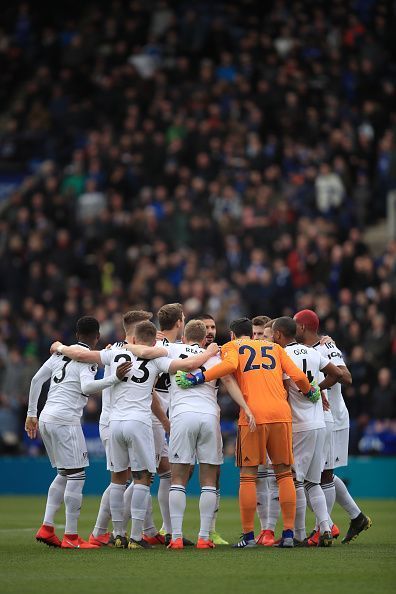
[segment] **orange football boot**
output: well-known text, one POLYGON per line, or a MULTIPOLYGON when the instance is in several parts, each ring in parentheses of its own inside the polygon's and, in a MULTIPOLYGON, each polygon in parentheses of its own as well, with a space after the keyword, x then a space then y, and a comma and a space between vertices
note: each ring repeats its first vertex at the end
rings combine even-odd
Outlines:
POLYGON ((144 534, 143 535, 143 540, 144 540, 151 545, 165 545, 165 536, 160 534, 160 533, 155 534, 157 535, 152 536, 148 536, 144 534))
POLYGON ((51 547, 61 547, 61 541, 55 533, 54 527, 47 525, 43 524, 37 532, 35 537, 38 542, 42 542, 47 545, 51 547))
POLYGON ((110 532, 103 534, 96 537, 92 534, 89 536, 88 542, 95 545, 100 546, 108 546, 111 534, 110 532))
POLYGON ((68 549, 96 549, 101 547, 95 544, 90 543, 84 540, 76 534, 70 535, 72 534, 65 534, 61 544, 61 548, 68 549))
POLYGON ((178 538, 174 540, 171 540, 168 546, 166 547, 169 549, 183 549, 184 547, 183 540, 182 538, 178 538))
POLYGON ((257 545, 266 546, 273 546, 275 542, 274 533, 272 530, 262 530, 256 540, 257 545))
POLYGON ((196 548, 201 549, 211 549, 215 548, 215 544, 210 540, 206 540, 202 538, 199 538, 196 545, 196 548))

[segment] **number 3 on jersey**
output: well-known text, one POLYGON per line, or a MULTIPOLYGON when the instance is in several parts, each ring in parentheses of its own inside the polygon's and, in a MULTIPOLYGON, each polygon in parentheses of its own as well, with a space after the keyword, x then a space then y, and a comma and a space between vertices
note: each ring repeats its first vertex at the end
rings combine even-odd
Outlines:
POLYGON ((268 370, 274 369, 276 365, 276 361, 274 357, 268 352, 274 347, 268 346, 261 346, 261 363, 254 363, 257 356, 257 353, 255 349, 248 345, 242 345, 239 349, 239 354, 243 355, 247 351, 249 355, 243 372, 249 372, 247 371, 257 370, 261 368, 268 370))

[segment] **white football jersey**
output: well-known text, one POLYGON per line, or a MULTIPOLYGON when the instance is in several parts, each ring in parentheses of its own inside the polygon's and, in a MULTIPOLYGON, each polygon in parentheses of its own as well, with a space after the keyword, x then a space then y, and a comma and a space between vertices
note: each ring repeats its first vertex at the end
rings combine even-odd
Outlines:
MULTIPOLYGON (((182 389, 176 383, 174 374, 170 376, 171 385, 170 390, 170 402, 169 415, 171 419, 184 412, 197 412, 203 414, 210 414, 220 416, 220 410, 217 401, 217 380, 213 380, 188 389, 182 389)), ((197 345, 188 345, 180 343, 169 344, 169 356, 173 359, 180 358, 184 359, 205 352, 205 350, 197 345)), ((208 369, 221 362, 220 357, 216 356, 210 358, 201 369, 208 369)))
MULTIPOLYGON (((170 377, 169 373, 162 373, 158 378, 154 388, 158 395, 160 401, 161 407, 166 415, 169 409, 169 404, 170 396, 169 392, 170 386, 170 377)), ((164 337, 164 339, 157 341, 156 346, 168 348, 170 344, 168 339, 164 337)), ((160 422, 157 417, 153 413, 152 418, 152 423, 162 426, 160 422)))
POLYGON ((115 347, 110 349, 105 349, 100 352, 101 359, 103 364, 110 366, 110 374, 115 373, 118 366, 122 363, 130 360, 133 364, 131 369, 121 382, 111 387, 110 414, 110 421, 115 420, 139 420, 151 426, 151 415, 152 393, 153 387, 160 372, 168 373, 171 361, 168 357, 162 357, 151 360, 143 360, 136 357, 124 347, 115 347))
MULTIPOLYGON (((103 426, 108 426, 110 421, 111 397, 111 387, 102 390, 102 408, 100 417, 99 424, 103 426)), ((109 347, 110 349, 115 348, 122 348, 126 341, 120 341, 115 343, 109 347)), ((105 378, 111 375, 110 367, 105 365, 104 370, 104 376, 105 378)))
MULTIPOLYGON (((332 414, 334 421, 334 431, 349 428, 349 413, 342 395, 342 388, 340 383, 337 383, 327 390, 327 396, 329 401, 332 414)), ((333 342, 326 343, 321 346, 319 342, 312 346, 332 363, 337 366, 345 366, 344 360, 340 351, 333 342)))
MULTIPOLYGON (((97 372, 97 365, 78 362, 74 361, 63 355, 54 354, 47 361, 44 366, 49 368, 51 372, 51 382, 46 403, 39 418, 43 421, 57 423, 65 425, 71 425, 80 424, 83 411, 88 399, 82 392, 81 384, 84 380, 93 381, 97 372)), ((86 346, 81 343, 72 346, 86 346)))
MULTIPOLYGON (((323 428, 325 427, 323 407, 321 399, 315 403, 310 402, 300 391, 294 382, 290 378, 289 398, 289 402, 292 412, 292 427, 293 433, 323 428)), ((330 362, 313 348, 294 342, 285 347, 285 350, 294 363, 305 373, 310 382, 314 380, 320 383, 320 371, 330 362)))

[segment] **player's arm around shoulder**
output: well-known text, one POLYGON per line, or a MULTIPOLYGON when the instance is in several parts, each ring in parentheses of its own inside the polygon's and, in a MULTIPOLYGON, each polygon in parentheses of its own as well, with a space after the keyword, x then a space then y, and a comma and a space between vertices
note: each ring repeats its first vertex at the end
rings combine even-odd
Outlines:
POLYGON ((208 360, 214 356, 219 352, 219 348, 216 343, 212 343, 207 349, 196 355, 191 356, 184 359, 180 358, 173 359, 169 367, 169 373, 174 374, 178 371, 192 371, 199 368, 205 364, 208 360))
POLYGON ((93 351, 83 347, 77 346, 69 346, 65 345, 58 341, 52 344, 50 348, 51 354, 57 353, 65 356, 73 360, 78 361, 84 363, 91 363, 102 364, 101 355, 100 356, 101 351, 93 351))

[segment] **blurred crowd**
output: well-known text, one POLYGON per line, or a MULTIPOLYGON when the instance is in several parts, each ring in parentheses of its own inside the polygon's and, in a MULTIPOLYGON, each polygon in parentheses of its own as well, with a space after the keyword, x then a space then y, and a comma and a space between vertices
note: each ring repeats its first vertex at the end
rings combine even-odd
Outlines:
MULTIPOLYGON (((52 340, 72 341, 76 318, 87 313, 100 320, 103 345, 121 337, 120 313, 137 306, 156 311, 166 302, 182 301, 187 318, 206 311, 216 318, 221 340, 226 340, 229 320, 244 315, 288 315, 306 307, 314 309, 322 320, 322 332, 332 336, 345 355, 354 382, 343 391, 352 418, 351 451, 385 451, 370 435, 382 432, 396 435, 396 242, 385 244, 381 253, 374 254, 363 238, 366 227, 385 215, 387 193, 396 187, 396 68, 392 58, 396 44, 388 2, 379 0, 287 1, 229 0, 225 2, 141 0, 78 3, 72 0, 36 14, 33 2, 17 3, 6 11, 0 42, 0 172, 21 172, 25 181, 0 207, 0 451, 20 452, 30 378, 46 358, 52 340)), ((221 398, 225 425, 236 417, 232 404, 221 398)), ((92 399, 85 414, 88 420, 98 419, 98 406, 92 399)))

